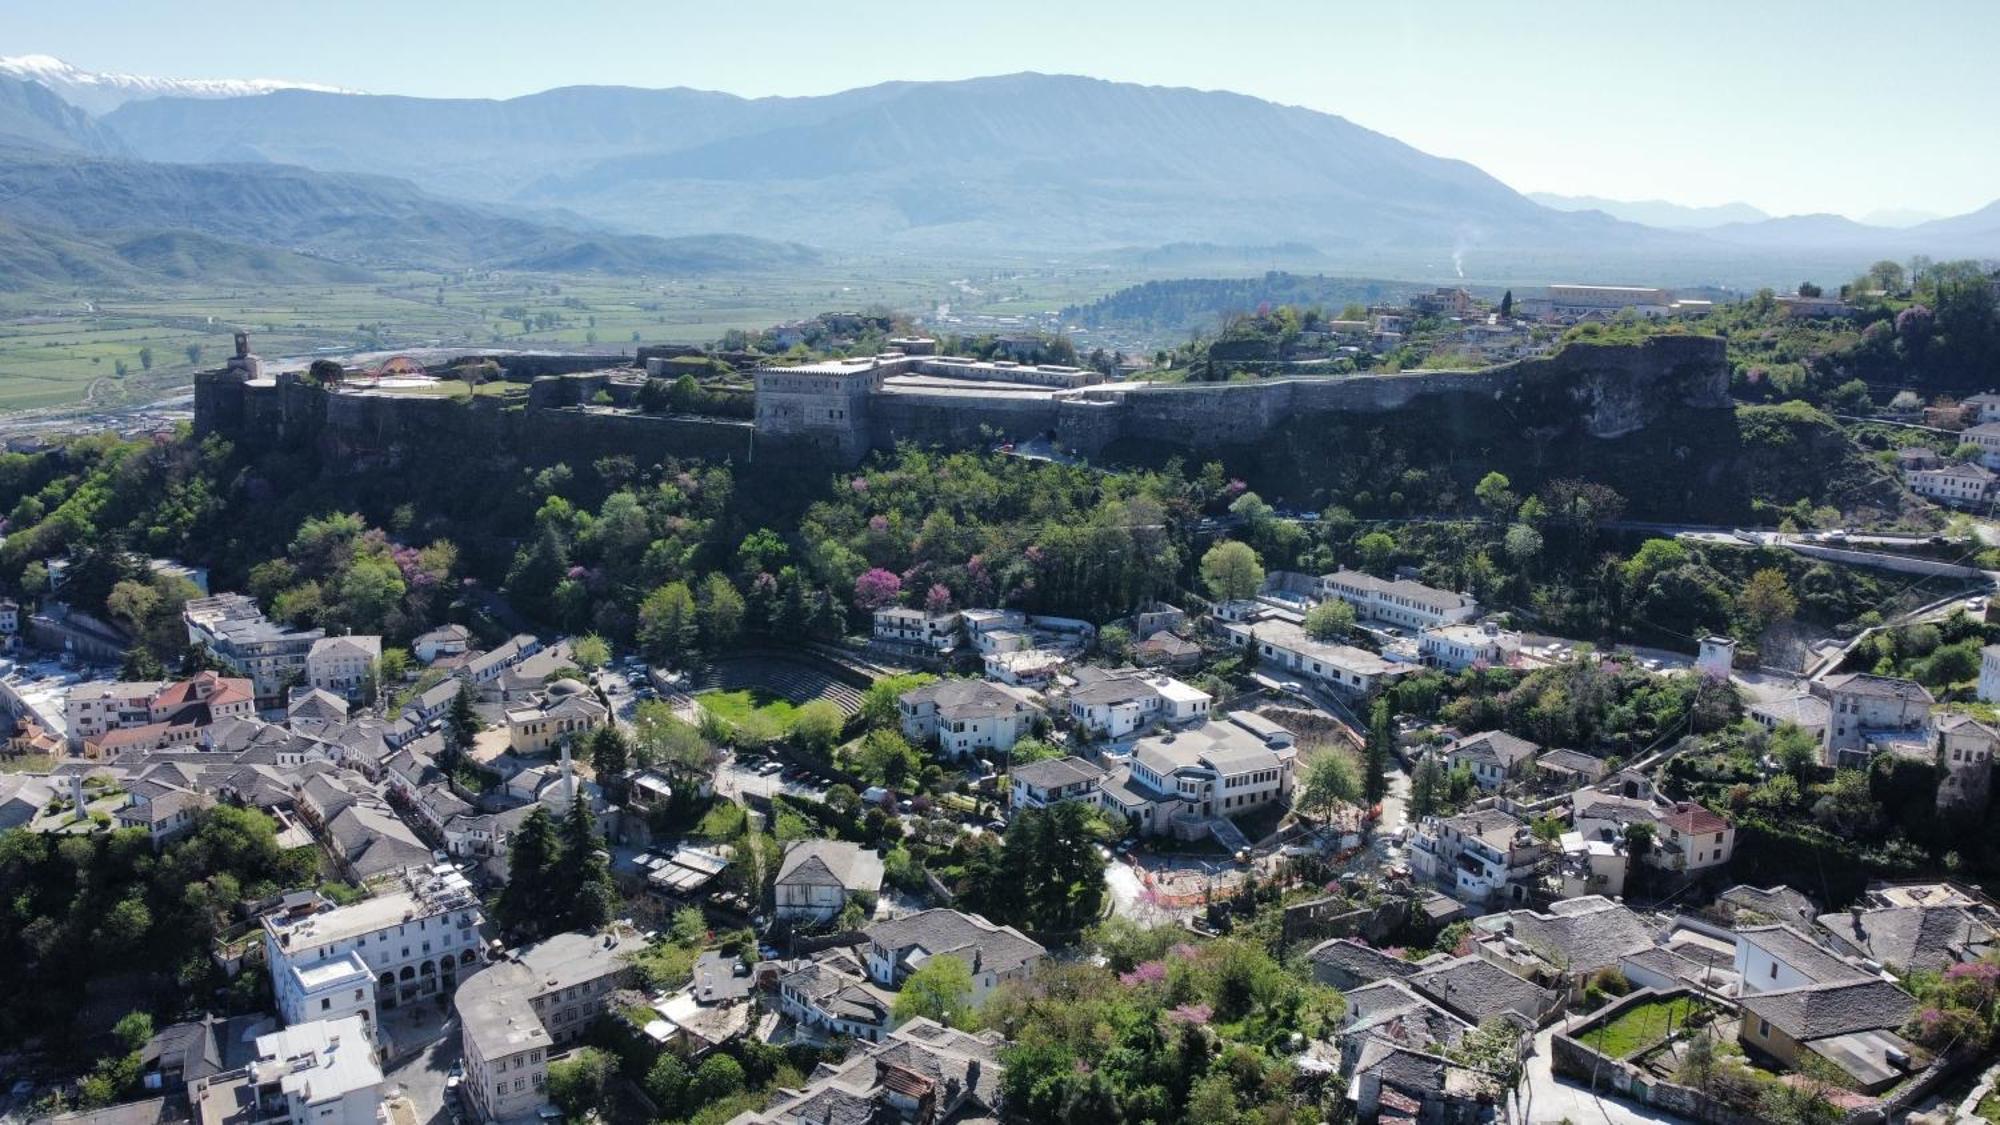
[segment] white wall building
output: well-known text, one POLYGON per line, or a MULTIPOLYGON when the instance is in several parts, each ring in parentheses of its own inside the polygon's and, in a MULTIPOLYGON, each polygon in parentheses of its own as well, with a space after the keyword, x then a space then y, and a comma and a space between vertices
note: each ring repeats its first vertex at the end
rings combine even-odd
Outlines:
POLYGON ((306 680, 310 686, 327 691, 353 702, 369 702, 363 697, 375 685, 381 654, 381 637, 372 635, 349 635, 323 638, 314 642, 308 651, 306 662, 306 680))
POLYGON ((317 899, 301 908, 267 915, 264 919, 266 958, 280 1012, 288 1018, 316 1018, 323 1001, 330 1012, 337 997, 329 982, 349 980, 350 954, 358 956, 370 975, 374 995, 363 1002, 373 1011, 448 992, 483 963, 482 908, 467 879, 452 867, 443 864, 407 872, 398 889, 345 906, 328 909, 317 899))
POLYGON ((1521 633, 1500 629, 1493 625, 1450 624, 1425 628, 1419 635, 1419 656, 1426 665, 1459 672, 1478 664, 1497 666, 1510 664, 1522 647, 1521 633))
POLYGON ((938 656, 950 653, 958 647, 961 621, 960 614, 954 611, 931 613, 920 608, 892 607, 875 610, 873 617, 873 636, 876 641, 895 646, 919 650, 938 656))
POLYGON ((250 1065, 251 1089, 263 1100, 274 1087, 290 1125, 377 1125, 383 1094, 384 1075, 375 1053, 369 1025, 357 1015, 337 1020, 321 1020, 293 1026, 256 1038, 257 1060, 250 1065))
POLYGON ((1435 588, 1407 579, 1384 580, 1362 572, 1344 569, 1319 577, 1318 592, 1322 598, 1337 597, 1353 606, 1359 618, 1417 629, 1470 621, 1478 615, 1478 602, 1469 595, 1435 588))
POLYGON ((1005 752, 1030 731, 1040 711, 1025 699, 999 685, 976 679, 943 679, 912 690, 898 697, 902 729, 912 743, 936 742, 942 752, 953 758, 968 758, 986 750, 1005 752))

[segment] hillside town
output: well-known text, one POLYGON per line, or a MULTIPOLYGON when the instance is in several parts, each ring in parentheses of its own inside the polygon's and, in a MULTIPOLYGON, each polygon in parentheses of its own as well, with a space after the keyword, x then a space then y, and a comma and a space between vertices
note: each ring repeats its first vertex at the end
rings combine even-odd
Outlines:
POLYGON ((1751 310, 1641 287, 1555 286, 1516 303, 1443 287, 1353 322, 1278 310, 1272 370, 1225 328, 1200 362, 1236 365, 1224 394, 1037 344, 928 336, 896 317, 826 316, 729 349, 650 348, 624 369, 585 355, 459 356, 264 367, 247 340, 198 384, 193 433, 21 453, 0 565, 0 701, 12 725, 0 774, 0 883, 19 920, 7 1117, 66 1125, 606 1122, 1350 1121, 1390 1123, 1961 1120, 2000 1103, 2000 908, 1988 894, 2000 676, 1991 498, 2000 394, 1749 405, 1718 323, 1822 333, 1866 312, 1843 299, 1763 295, 1751 310), (1390 475, 1266 499, 1217 460, 1155 469, 1092 461, 1166 418, 1195 436, 1233 410, 1284 436, 1289 409, 1327 420, 1466 413, 1491 400, 1571 403, 1587 442, 1702 429, 1852 425, 1823 464, 1851 488, 1840 500, 1757 492, 1734 525, 1678 514, 1649 463, 1602 480, 1429 467, 1370 431, 1390 475), (450 468, 477 443, 456 425, 561 427, 574 452, 521 465, 483 513, 465 510, 450 468), (1381 362, 1413 343, 1489 369, 1311 372, 1329 341, 1381 362), (313 480, 388 487, 286 503, 298 440, 324 459, 313 480), (149 497, 237 488, 244 500, 182 517, 149 497), (77 534, 81 495, 139 530, 77 534), (688 455, 641 465, 658 433, 688 435, 688 455), (709 440, 742 442, 751 464, 697 457, 709 440), (204 535, 238 513, 227 550, 204 535))

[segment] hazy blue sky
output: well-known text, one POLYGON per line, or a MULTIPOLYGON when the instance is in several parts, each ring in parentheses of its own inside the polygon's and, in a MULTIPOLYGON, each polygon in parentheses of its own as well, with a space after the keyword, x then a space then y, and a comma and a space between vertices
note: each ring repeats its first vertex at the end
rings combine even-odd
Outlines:
POLYGON ((1701 203, 1743 200, 1777 213, 1914 208, 1957 214, 2000 198, 2000 1, 1690 0, 1638 5, 1625 0, 1247 4, 1169 0, 849 0, 560 0, 8 0, 0 6, 0 54, 50 53, 90 69, 189 77, 281 77, 337 84, 376 93, 502 98, 567 84, 683 85, 755 96, 823 93, 893 79, 944 79, 1029 70, 1236 91, 1334 113, 1437 154, 1469 160, 1519 189, 1701 203))

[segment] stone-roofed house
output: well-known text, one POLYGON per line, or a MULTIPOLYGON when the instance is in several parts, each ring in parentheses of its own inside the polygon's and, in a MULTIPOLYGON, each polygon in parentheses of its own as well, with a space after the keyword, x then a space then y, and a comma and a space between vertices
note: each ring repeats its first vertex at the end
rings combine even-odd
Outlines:
POLYGON ((1430 1050, 1455 1045, 1472 1026, 1414 991, 1401 979, 1385 979, 1344 992, 1346 1004, 1340 1029, 1335 1033, 1343 1069, 1351 1073, 1363 1045, 1372 1037, 1419 1050, 1430 1050))
POLYGON ((418 661, 426 665, 436 662, 439 658, 462 654, 469 650, 473 638, 470 630, 460 624, 446 624, 433 629, 416 637, 411 646, 412 653, 418 661))
POLYGON ((821 1064, 801 1090, 776 1090, 767 1109, 740 1114, 727 1125, 885 1125, 890 1122, 985 1124, 998 1121, 1001 1104, 1001 1052, 1008 1044, 996 1030, 972 1034, 943 1027, 920 1017, 893 1031, 884 1041, 837 1064, 821 1064))
POLYGON ((1045 949, 1012 927, 996 925, 977 915, 935 907, 901 918, 877 922, 865 928, 864 962, 870 978, 883 987, 898 988, 909 975, 934 958, 950 955, 961 960, 972 973, 975 1007, 1002 981, 1025 979, 1046 954, 1045 949))
POLYGON ((1874 1094, 1902 1080, 1908 1071, 1914 1048, 1897 1033, 1918 1007, 1917 1000, 1893 982, 1872 978, 1818 984, 1746 995, 1740 999, 1739 1039, 1743 1044, 1797 1069, 1812 1056, 1838 1067, 1854 1090, 1874 1094))
POLYGON ((173 1024, 156 1032, 141 1049, 141 1084, 149 1091, 156 1091, 173 1098, 183 1098, 187 1088, 200 1080, 221 1072, 225 1067, 212 1016, 208 1019, 173 1024))
POLYGON ((1351 938, 1336 938, 1325 941, 1314 947, 1306 954, 1316 981, 1342 991, 1353 989, 1387 979, 1401 979, 1414 974, 1418 967, 1410 961, 1376 949, 1351 938))
POLYGON ((151 787, 127 785, 128 803, 114 812, 114 818, 119 828, 138 828, 146 831, 155 851, 161 850, 166 843, 192 830, 201 811, 215 805, 214 799, 206 794, 160 785, 151 787))
POLYGON ((893 1027, 893 995, 868 982, 861 966, 843 953, 834 956, 824 955, 780 971, 775 983, 781 1012, 804 1025, 832 1035, 843 1035, 867 1042, 880 1042, 893 1027))
POLYGON ((1369 1037, 1354 1060, 1348 1092, 1357 1120, 1389 1122, 1432 1122, 1469 1123, 1478 1119, 1483 1105, 1487 1110, 1502 1092, 1496 1079, 1432 1053, 1400 1045, 1383 1038, 1369 1037))
POLYGON ((1043 808, 1069 800, 1082 800, 1095 803, 1097 786, 1106 773, 1103 769, 1083 759, 1071 756, 1016 765, 1010 771, 1011 809, 1043 808))
POLYGON ((1867 673, 1847 673, 1828 677, 1813 683, 1811 690, 1827 699, 1830 715, 1826 735, 1824 765, 1840 768, 1865 768, 1872 754, 1869 745, 1871 738, 1926 730, 1934 696, 1916 681, 1867 673))
POLYGON ((788 847, 774 885, 776 918, 794 922, 824 922, 839 916, 849 902, 860 898, 871 903, 879 892, 883 874, 883 860, 872 850, 855 843, 826 839, 797 840, 788 847))
POLYGON ((1471 596, 1424 585, 1407 579, 1384 580, 1362 572, 1343 568, 1318 579, 1318 594, 1322 597, 1337 597, 1353 606, 1358 617, 1417 629, 1470 621, 1478 615, 1478 602, 1471 596))
POLYGON ((1505 915, 1508 935, 1546 960, 1566 983, 1579 988, 1584 978, 1599 970, 1616 966, 1622 956, 1657 945, 1654 932, 1639 916, 1621 904, 1596 894, 1552 903, 1545 914, 1521 909, 1505 915))
POLYGON ((618 926, 603 934, 563 933, 510 953, 507 958, 470 977, 459 989, 454 1004, 460 1019, 465 1071, 464 1087, 483 1121, 506 1121, 532 1116, 548 1102, 545 1091, 550 1054, 557 1048, 577 1040, 607 1008, 612 996, 633 974, 629 957, 645 943, 626 927, 618 926))
POLYGON ((497 679, 503 672, 540 651, 542 647, 540 640, 529 634, 518 634, 495 648, 471 657, 457 671, 458 678, 477 687, 497 679))
POLYGON ((1408 858, 1413 872, 1435 881, 1460 900, 1477 904, 1497 900, 1526 901, 1526 883, 1541 859, 1550 852, 1547 845, 1536 839, 1524 821, 1500 809, 1483 809, 1447 818, 1427 817, 1416 826, 1409 843, 1408 858))
POLYGON ((1464 956, 1423 968, 1405 980, 1410 987, 1468 1023, 1476 1025, 1489 1018, 1505 1016, 1532 1028, 1559 1000, 1558 994, 1524 979, 1478 956, 1464 956))
POLYGON ((350 703, 344 698, 318 686, 302 689, 294 688, 286 708, 286 721, 287 725, 308 724, 338 724, 347 721, 350 703))
POLYGON ((1550 778, 1563 788, 1572 789, 1596 783, 1602 779, 1607 771, 1605 761, 1595 756, 1568 749, 1553 749, 1545 752, 1535 759, 1534 765, 1537 772, 1550 778))
POLYGON ((1994 948, 1995 930, 1968 909, 1957 904, 1867 908, 1858 906, 1848 911, 1821 915, 1816 922, 1836 952, 1866 959, 1902 972, 1920 969, 1939 971, 1961 961, 1975 960, 1994 948))
POLYGON ((1502 731, 1489 731, 1461 737, 1444 748, 1443 755, 1452 768, 1462 765, 1466 766, 1482 789, 1491 791, 1499 788, 1508 779, 1520 776, 1532 762, 1541 747, 1537 744, 1502 731))
POLYGON ((1746 713, 1767 730, 1775 730, 1786 724, 1795 726, 1822 744, 1826 737, 1831 715, 1831 707, 1826 699, 1808 692, 1796 692, 1770 699, 1753 701, 1747 704, 1746 713))
POLYGON ((898 700, 903 732, 913 743, 924 744, 935 741, 943 753, 952 758, 969 758, 983 751, 1006 752, 1032 729, 1041 712, 1030 701, 1003 686, 976 679, 941 679, 903 693, 898 700))
POLYGON ((1936 797, 1936 806, 1940 812, 1962 815, 1984 814, 1989 803, 1994 762, 2000 747, 2000 730, 1963 712, 1949 712, 1935 716, 1933 726, 1937 737, 1936 756, 1943 772, 1936 797))
POLYGON ((1875 975, 1852 964, 1790 925, 1779 924, 1743 928, 1736 931, 1736 954, 1734 970, 1740 979, 1742 995, 1865 978, 1875 975))
POLYGON ((1239 816, 1289 798, 1293 787, 1296 753, 1290 732, 1248 712, 1235 712, 1226 719, 1136 740, 1129 758, 1098 783, 1099 805, 1121 814, 1141 835, 1172 834, 1184 840, 1211 834, 1217 819, 1239 816))
POLYGON ((1184 669, 1199 665, 1202 655, 1202 648, 1198 643, 1162 629, 1149 635, 1133 645, 1132 656, 1134 661, 1142 666, 1184 669))
POLYGON ((1787 924, 1804 932, 1811 930, 1820 911, 1808 896, 1792 888, 1781 885, 1763 888, 1740 884, 1726 889, 1717 897, 1716 908, 1739 929, 1762 924, 1787 924))

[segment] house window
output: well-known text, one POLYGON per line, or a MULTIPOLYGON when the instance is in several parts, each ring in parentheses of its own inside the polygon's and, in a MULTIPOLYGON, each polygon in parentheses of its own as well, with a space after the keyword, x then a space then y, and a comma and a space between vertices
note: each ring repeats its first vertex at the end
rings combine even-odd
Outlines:
POLYGON ((1760 1038, 1767 1038, 1771 1029, 1767 1019, 1759 1019, 1759 1025, 1758 1034, 1760 1038))
POLYGON ((1770 979, 1776 979, 1778 975, 1778 964, 1774 961, 1770 966, 1769 973, 1770 979))

